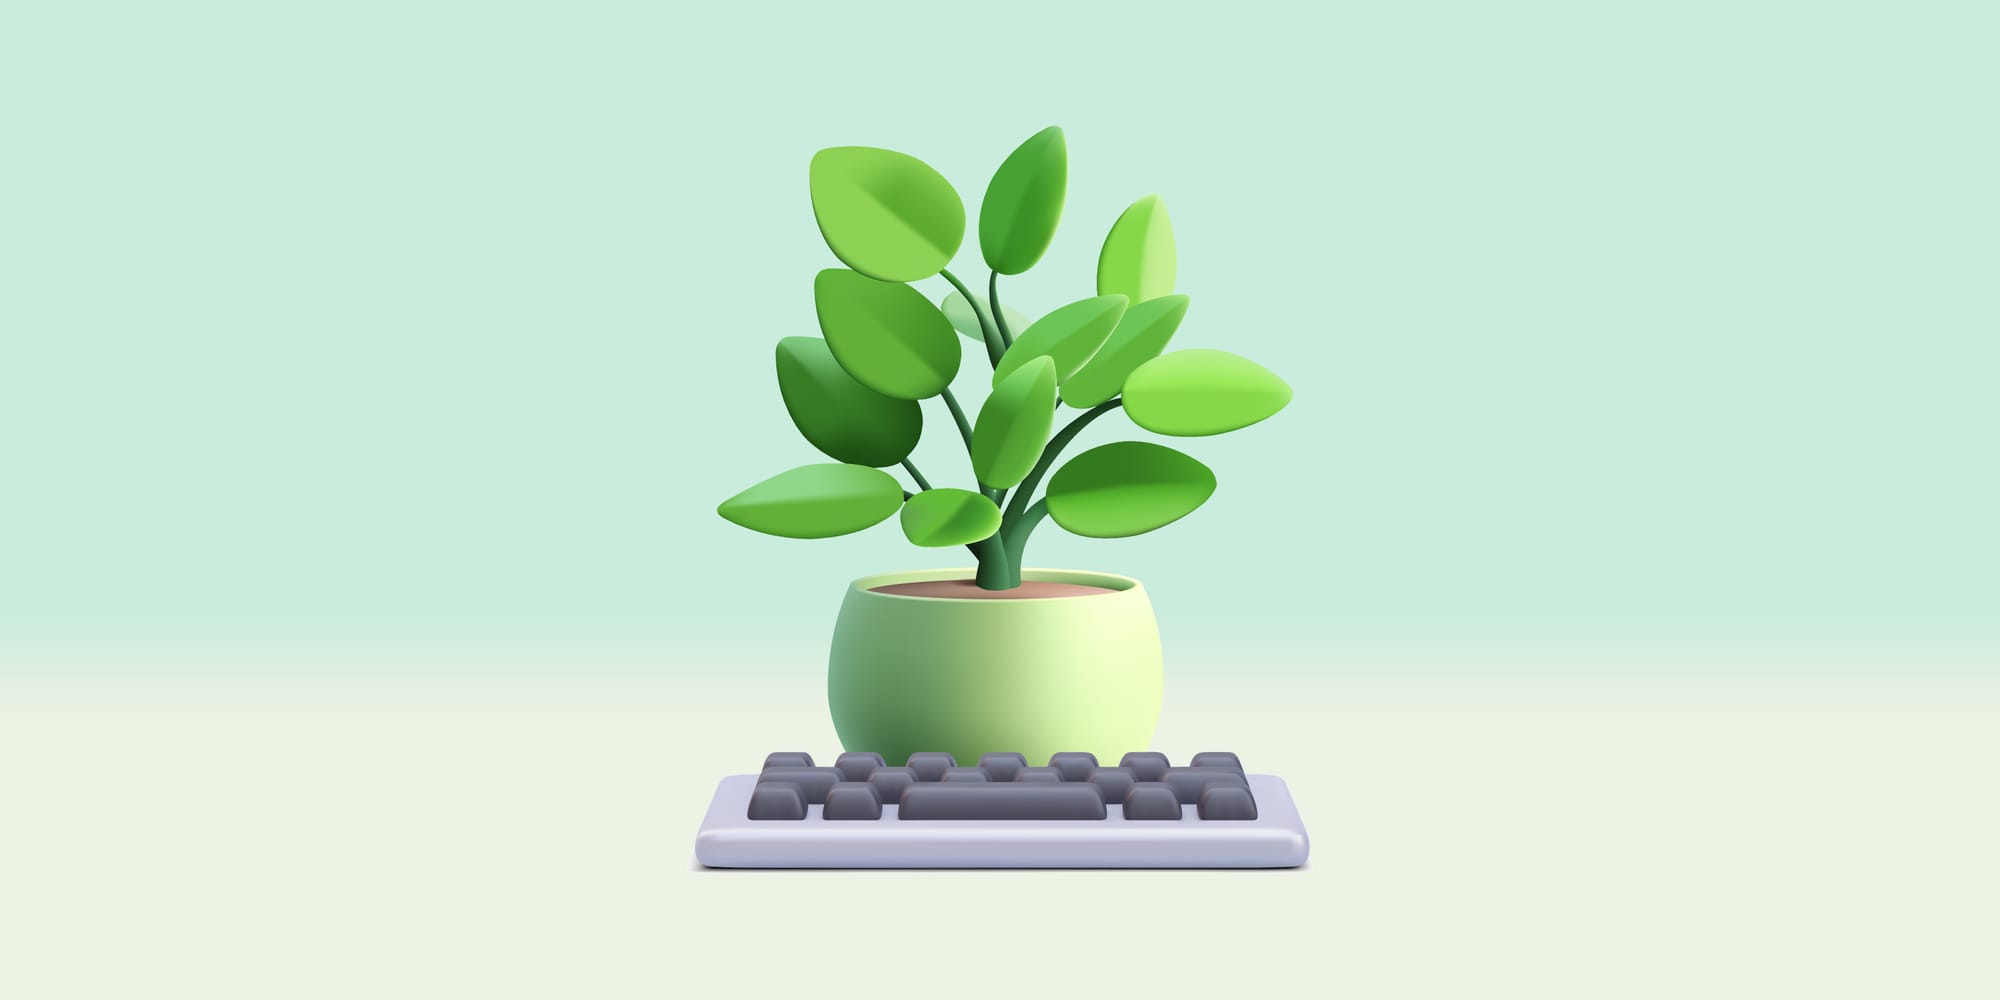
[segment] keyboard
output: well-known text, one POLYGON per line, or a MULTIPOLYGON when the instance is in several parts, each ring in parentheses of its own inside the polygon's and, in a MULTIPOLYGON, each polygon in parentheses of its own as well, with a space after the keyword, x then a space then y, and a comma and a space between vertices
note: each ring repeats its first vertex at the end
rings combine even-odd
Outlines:
POLYGON ((1102 766, 1091 753, 1056 753, 1042 766, 1031 766, 1020 753, 986 753, 974 765, 962 765, 947 752, 914 753, 893 767, 875 752, 844 752, 829 766, 818 766, 808 753, 771 753, 758 773, 723 777, 696 838, 696 861, 718 868, 1284 868, 1305 864, 1310 844, 1285 782, 1273 775, 1247 773, 1234 753, 1200 752, 1178 767, 1160 752, 1127 752, 1115 766, 1102 766))

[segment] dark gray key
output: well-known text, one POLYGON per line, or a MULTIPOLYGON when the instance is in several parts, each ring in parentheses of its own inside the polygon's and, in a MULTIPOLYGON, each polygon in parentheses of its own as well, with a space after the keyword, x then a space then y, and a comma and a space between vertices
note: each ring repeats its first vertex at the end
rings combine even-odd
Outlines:
POLYGON ((1059 770, 1053 767, 1023 767, 1013 779, 1017 782, 1046 783, 1061 783, 1064 779, 1059 770))
POLYGON ((882 802, 875 787, 866 781, 843 781, 835 784, 827 794, 821 817, 827 820, 879 820, 882 816, 882 802))
POLYGON ((1198 803, 1198 815, 1203 820, 1256 820, 1257 812, 1255 802, 1247 786, 1221 783, 1209 784, 1202 793, 1198 803))
POLYGON ((1131 768, 1138 781, 1159 781, 1170 766, 1167 756, 1156 752, 1133 752, 1124 754, 1120 761, 1120 766, 1131 768))
POLYGON ((883 757, 877 752, 843 752, 837 759, 833 767, 840 773, 842 781, 865 781, 874 768, 883 766, 883 757))
POLYGON ((759 784, 769 781, 793 782, 798 786, 809 805, 822 803, 827 792, 839 778, 838 772, 831 768, 792 766, 766 767, 759 776, 759 784))
POLYGON ((751 820, 804 820, 807 814, 806 804, 801 788, 794 782, 772 781, 755 784, 749 803, 747 816, 751 820))
POLYGON ((941 782, 986 782, 990 780, 990 775, 981 767, 953 767, 946 770, 940 779, 941 782))
POLYGON ((1126 767, 1096 767, 1090 773, 1087 780, 1098 789, 1103 800, 1110 805, 1122 804, 1137 780, 1131 769, 1126 767))
POLYGON ((1190 766, 1201 767, 1225 767, 1243 774, 1243 768, 1236 754, 1229 752, 1202 752, 1194 755, 1190 762, 1190 766))
POLYGON ((991 781, 1002 782, 1014 780, 1020 771, 1027 766, 1024 755, 1016 752, 983 753, 979 761, 979 766, 986 771, 991 781))
POLYGON ((1202 767, 1170 767, 1161 780, 1173 788, 1181 803, 1190 804, 1198 802, 1203 789, 1213 784, 1247 784, 1246 778, 1241 772, 1224 768, 1202 767))
POLYGON ((808 753, 775 752, 767 755, 762 767, 794 766, 809 767, 815 766, 812 757, 808 753))
POLYGON ((1079 783, 974 782, 970 783, 917 783, 905 789, 898 814, 901 820, 1103 820, 1107 815, 1105 804, 1094 789, 1079 783))
POLYGON ((1125 799, 1123 805, 1125 820, 1178 820, 1182 818, 1181 805, 1173 789, 1164 783, 1152 782, 1138 782, 1125 799))
POLYGON ((914 771, 908 767, 883 767, 873 770, 868 777, 868 782, 876 788, 881 802, 886 804, 898 802, 903 789, 917 780, 914 771))
POLYGON ((1065 781, 1087 781, 1091 770, 1097 766, 1097 760, 1093 754, 1085 752, 1066 752, 1053 754, 1049 760, 1048 766, 1057 769, 1065 781))
POLYGON ((906 764, 916 773, 917 780, 927 782, 942 780, 945 771, 957 765, 951 753, 941 752, 920 752, 910 754, 906 764))

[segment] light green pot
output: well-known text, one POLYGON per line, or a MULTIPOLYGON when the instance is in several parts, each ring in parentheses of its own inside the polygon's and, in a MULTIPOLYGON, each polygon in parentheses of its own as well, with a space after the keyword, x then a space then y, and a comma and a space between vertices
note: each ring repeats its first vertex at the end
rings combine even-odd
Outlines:
POLYGON ((1162 695, 1162 656, 1156 621, 1144 589, 1134 578, 1084 571, 1024 569, 1021 579, 1113 588, 1114 594, 1022 600, 933 598, 874 593, 871 588, 893 584, 969 578, 970 568, 880 574, 859 579, 849 586, 834 633, 829 661, 828 698, 834 726, 846 750, 879 751, 890 764, 901 764, 912 751, 948 751, 967 766, 989 751, 1020 751, 1036 766, 1058 751, 1088 751, 1108 765, 1127 752, 1148 749, 1158 720, 1162 695))

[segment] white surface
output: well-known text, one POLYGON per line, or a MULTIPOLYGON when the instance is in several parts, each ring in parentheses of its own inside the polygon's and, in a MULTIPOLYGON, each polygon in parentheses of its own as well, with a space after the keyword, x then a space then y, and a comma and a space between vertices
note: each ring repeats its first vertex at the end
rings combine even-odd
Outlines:
POLYGON ((1283 779, 1273 775, 1246 775, 1259 812, 1255 821, 1202 821, 1193 805, 1183 805, 1180 822, 1127 822, 1120 807, 1111 807, 1103 820, 900 821, 895 803, 886 804, 880 821, 821 821, 821 806, 809 804, 805 821, 754 821, 747 818, 747 806, 758 775, 731 775, 719 783, 696 840, 696 862, 717 867, 814 868, 1247 868, 1292 867, 1305 863, 1310 842, 1283 779))
POLYGON ((777 748, 835 749, 813 675, 702 686, 641 681, 66 684, 0 681, 0 998, 721 997, 761 982, 779 996, 880 990, 899 975, 964 982, 972 995, 1018 995, 1026 986, 1239 996, 1246 977, 1274 995, 1382 997, 1990 998, 2000 994, 2000 695, 1983 682, 1280 682, 1222 687, 1172 681, 1157 747, 1175 757, 1219 747, 1286 777, 1314 838, 1309 867, 1275 871, 727 872, 692 867, 690 844, 716 779, 777 748))

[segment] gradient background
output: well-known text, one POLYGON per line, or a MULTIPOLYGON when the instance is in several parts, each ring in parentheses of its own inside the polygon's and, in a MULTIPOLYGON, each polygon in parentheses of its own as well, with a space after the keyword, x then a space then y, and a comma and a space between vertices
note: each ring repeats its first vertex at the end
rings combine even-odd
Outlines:
MULTIPOLYGON (((309 12, 208 3, 161 6, 34 5, 6 14, 0 48, 7 140, 0 232, 0 665, 312 670, 314 661, 619 666, 653 672, 818 658, 844 582, 867 572, 966 563, 964 552, 910 547, 893 523, 833 541, 757 537, 712 514, 723 496, 817 454, 789 426, 770 367, 777 338, 814 331, 809 278, 833 260, 816 236, 804 176, 814 149, 857 142, 907 150, 940 168, 975 211, 990 171, 1019 140, 1050 122, 1066 127, 1074 166, 1063 228, 1046 260, 1002 295, 1033 314, 1091 292, 1097 245, 1126 203, 1156 191, 1171 207, 1191 314, 1176 343, 1243 352, 1287 377, 1297 402, 1264 426, 1180 444, 1219 472, 1219 493, 1188 520, 1138 540, 1087 541, 1045 525, 1028 561, 1138 575, 1155 594, 1171 656, 1242 666, 1448 660, 1476 669, 1643 669, 1657 657, 1749 669, 1990 669, 2000 648, 2000 422, 1999 177, 1992 19, 1981 5, 1682 5, 1614 15, 1593 4, 1168 12, 1066 4, 992 19, 936 7, 666 10, 666 5, 342 5, 309 12)), ((942 407, 930 402, 920 465, 940 485, 970 478, 942 407)), ((1117 416, 1093 427, 1080 445, 1145 434, 1117 416)), ((956 270, 984 280, 971 240, 956 270)))

